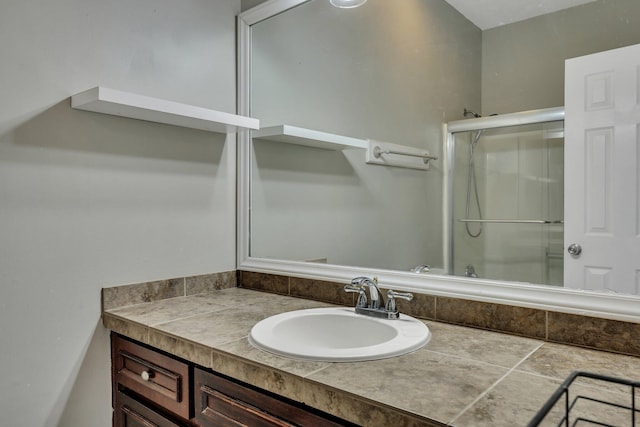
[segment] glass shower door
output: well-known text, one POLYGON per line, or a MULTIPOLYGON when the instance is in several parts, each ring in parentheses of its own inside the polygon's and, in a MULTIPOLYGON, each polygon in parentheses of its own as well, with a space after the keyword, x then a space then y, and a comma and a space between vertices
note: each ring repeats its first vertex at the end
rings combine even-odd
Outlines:
POLYGON ((468 131, 454 134, 454 155, 452 193, 452 222, 453 226, 451 271, 454 275, 500 280, 517 281, 562 286, 563 274, 563 184, 564 152, 563 121, 551 122, 468 131))

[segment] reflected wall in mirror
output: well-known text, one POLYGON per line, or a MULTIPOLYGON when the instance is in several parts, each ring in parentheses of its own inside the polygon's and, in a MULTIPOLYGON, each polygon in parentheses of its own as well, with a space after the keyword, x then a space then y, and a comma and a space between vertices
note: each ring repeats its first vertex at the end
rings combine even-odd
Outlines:
MULTIPOLYGON (((445 172, 442 124, 464 118, 465 108, 483 116, 564 106, 564 59, 640 43, 640 3, 635 0, 600 0, 507 25, 482 30, 443 0, 368 1, 361 7, 349 10, 333 8, 327 0, 312 0, 251 26, 251 115, 260 119, 263 127, 285 124, 362 139, 385 141, 426 150, 439 159, 426 171, 366 165, 364 149, 332 151, 258 139, 252 142, 250 256, 406 271, 420 265, 431 265, 431 273, 448 273, 470 276, 467 264, 482 278, 561 285, 562 260, 554 257, 562 252, 562 224, 515 227, 512 236, 538 242, 527 260, 521 252, 514 264, 513 238, 501 231, 489 233, 498 224, 485 224, 486 235, 467 248, 446 239, 443 209, 445 172), (465 248, 467 260, 447 262, 444 248, 451 246, 458 252, 465 248)), ((479 198, 486 213, 504 218, 512 212, 492 212, 515 196, 499 186, 512 185, 516 180, 499 181, 486 166, 492 163, 518 162, 524 155, 532 167, 523 167, 517 180, 537 182, 521 194, 525 199, 532 190, 547 205, 538 207, 543 220, 562 219, 562 186, 548 186, 549 181, 562 182, 561 140, 539 142, 535 151, 521 144, 506 148, 499 141, 513 129, 494 132, 487 131, 476 155, 478 165, 489 173, 477 177, 479 198), (530 174, 534 164, 541 175, 530 174)), ((455 167, 455 210, 467 201, 468 158, 465 166, 455 167)), ((466 151, 474 135, 467 134, 466 151)), ((518 212, 519 218, 537 219, 524 214, 518 212)), ((453 233, 459 237, 461 222, 453 233)))

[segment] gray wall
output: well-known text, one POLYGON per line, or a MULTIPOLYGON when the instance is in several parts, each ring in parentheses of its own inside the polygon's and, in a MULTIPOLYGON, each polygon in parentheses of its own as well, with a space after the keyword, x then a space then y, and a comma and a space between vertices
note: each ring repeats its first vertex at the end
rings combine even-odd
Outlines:
POLYGON ((235 15, 240 11, 240 0, 141 0, 134 2, 119 0, 3 0, 0 4, 0 290, 0 379, 0 424, 8 426, 110 426, 111 410, 108 332, 100 325, 100 288, 107 286, 235 269, 235 140, 204 132, 72 110, 69 97, 74 93, 99 85, 235 113, 235 15))
POLYGON ((258 5, 267 1, 268 0, 241 0, 241 11, 245 11, 258 5))
POLYGON ((252 83, 252 115, 261 119, 261 126, 286 124, 354 137, 375 139, 426 149, 439 158, 429 172, 365 165, 365 150, 332 152, 259 141, 255 143, 251 243, 252 255, 299 260, 328 258, 329 263, 399 269, 405 269, 420 263, 442 265, 442 122, 462 118, 463 107, 480 108, 480 65, 481 31, 442 0, 405 0, 398 2, 371 0, 357 9, 336 9, 324 0, 314 0, 256 25, 253 30, 252 83))
POLYGON ((564 106, 564 63, 565 59, 625 46, 640 43, 640 2, 636 0, 599 0, 581 6, 484 31, 482 37, 482 110, 484 115, 564 106))

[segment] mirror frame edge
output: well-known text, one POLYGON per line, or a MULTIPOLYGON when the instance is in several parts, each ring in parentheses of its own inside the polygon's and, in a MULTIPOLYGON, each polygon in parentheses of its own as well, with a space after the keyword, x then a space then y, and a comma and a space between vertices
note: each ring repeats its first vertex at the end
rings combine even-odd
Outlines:
MULTIPOLYGON (((505 282, 449 276, 431 276, 407 272, 388 270, 251 257, 250 252, 251 170, 250 130, 239 130, 237 137, 237 266, 238 270, 347 283, 354 277, 363 275, 377 276, 384 288, 409 291, 438 296, 501 304, 640 323, 640 296, 599 293, 591 291, 561 288, 551 288, 546 286, 516 282, 505 282)), ((238 114, 250 117, 251 49, 251 26, 309 0, 269 0, 237 15, 237 86, 238 114)))

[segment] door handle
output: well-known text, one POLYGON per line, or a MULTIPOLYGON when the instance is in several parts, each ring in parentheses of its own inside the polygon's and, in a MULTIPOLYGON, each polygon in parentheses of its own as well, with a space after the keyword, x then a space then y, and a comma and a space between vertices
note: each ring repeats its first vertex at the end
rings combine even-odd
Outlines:
POLYGON ((582 250, 581 246, 578 244, 575 243, 570 245, 569 246, 567 250, 570 255, 574 256, 578 256, 581 254, 582 250))

